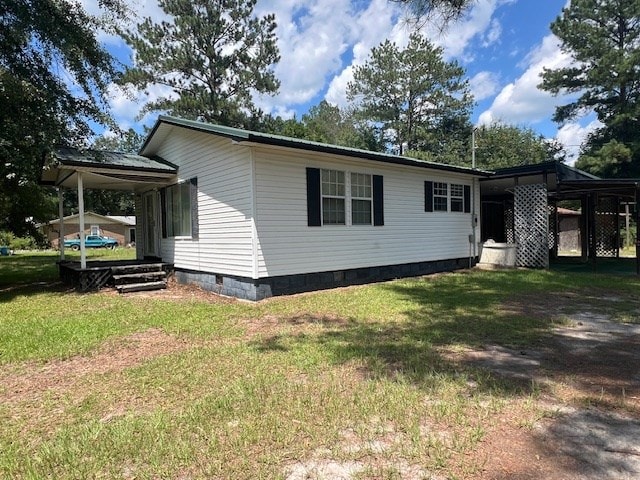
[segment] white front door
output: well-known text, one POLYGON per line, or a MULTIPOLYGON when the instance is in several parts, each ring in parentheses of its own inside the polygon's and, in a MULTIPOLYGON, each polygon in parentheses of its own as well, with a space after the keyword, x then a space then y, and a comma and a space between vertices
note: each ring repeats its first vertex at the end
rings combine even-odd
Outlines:
POLYGON ((144 236, 143 249, 143 255, 146 256, 159 257, 160 222, 158 220, 158 196, 156 191, 143 194, 143 232, 144 236))

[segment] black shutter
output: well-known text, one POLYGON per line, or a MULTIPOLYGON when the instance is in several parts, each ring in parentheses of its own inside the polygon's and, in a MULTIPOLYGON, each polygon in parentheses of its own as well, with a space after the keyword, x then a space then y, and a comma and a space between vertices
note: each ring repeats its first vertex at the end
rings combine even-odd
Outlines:
POLYGON ((160 190, 161 224, 162 234, 162 238, 167 238, 167 223, 166 200, 166 187, 160 190))
POLYGON ((383 183, 383 177, 378 175, 373 175, 373 220, 374 226, 384 226, 384 206, 383 183))
POLYGON ((198 206, 198 190, 197 177, 195 177, 190 179, 190 191, 191 213, 191 235, 192 239, 198 239, 199 235, 199 229, 198 206))
POLYGON ((470 213, 471 211, 471 205, 470 207, 471 201, 471 190, 470 186, 466 185, 464 185, 464 213, 470 213))
POLYGON ((306 168, 307 186, 307 202, 308 226, 321 226, 321 196, 320 173, 320 169, 314 168, 306 168))
POLYGON ((433 182, 429 181, 425 181, 424 184, 425 206, 425 212, 433 212, 433 182))

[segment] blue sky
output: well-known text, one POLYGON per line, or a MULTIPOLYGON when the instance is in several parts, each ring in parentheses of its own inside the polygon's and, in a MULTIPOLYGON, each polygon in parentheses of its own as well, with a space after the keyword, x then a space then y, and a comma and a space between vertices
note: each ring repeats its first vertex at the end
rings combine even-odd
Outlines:
MULTIPOLYGON (((551 121, 555 106, 566 103, 567 97, 554 97, 537 89, 543 67, 554 68, 570 64, 570 57, 560 50, 558 40, 550 32, 549 26, 569 0, 478 0, 460 21, 452 25, 443 33, 435 22, 424 25, 423 32, 432 42, 443 47, 447 60, 456 60, 466 69, 476 100, 472 121, 476 124, 499 122, 529 127, 549 138, 555 138, 567 146, 569 153, 575 154, 588 131, 597 127, 592 116, 560 126, 551 121)), ((274 69, 281 82, 280 93, 274 97, 255 98, 256 103, 268 112, 285 117, 300 116, 323 99, 340 106, 346 105, 345 88, 350 79, 353 66, 365 62, 371 48, 388 39, 404 46, 410 33, 403 19, 403 13, 397 4, 386 0, 258 0, 256 10, 258 14, 275 13, 281 59, 274 69)), ((150 114, 140 121, 134 120, 145 100, 168 93, 165 88, 153 86, 145 92, 125 93, 115 86, 111 90, 113 112, 121 127, 141 129, 142 124, 152 125, 157 114, 150 114)), ((147 16, 160 21, 163 15, 155 0, 132 0, 131 6, 140 19, 147 16)), ((109 49, 125 62, 132 62, 131 53, 120 39, 104 35, 103 39, 109 49)), ((88 11, 97 11, 95 0, 85 0, 84 4, 88 11)))

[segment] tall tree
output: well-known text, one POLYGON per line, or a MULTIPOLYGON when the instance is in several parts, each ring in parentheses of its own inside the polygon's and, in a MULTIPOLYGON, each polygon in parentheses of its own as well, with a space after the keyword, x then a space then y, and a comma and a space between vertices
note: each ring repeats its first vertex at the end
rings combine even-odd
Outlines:
POLYGON ((451 126, 467 122, 472 104, 472 97, 469 91, 468 81, 464 79, 464 69, 455 62, 445 62, 442 57, 442 49, 433 45, 419 33, 413 33, 406 48, 402 49, 388 40, 373 48, 366 64, 355 67, 352 80, 347 87, 347 97, 352 103, 357 118, 379 124, 384 135, 384 140, 393 145, 396 151, 421 150, 436 142, 446 142, 446 136, 451 126))
POLYGON ((248 117, 257 112, 252 99, 253 94, 275 94, 280 86, 271 67, 279 58, 275 34, 275 15, 267 15, 258 19, 254 14, 255 0, 159 0, 159 6, 174 20, 155 23, 149 17, 137 26, 137 32, 128 31, 121 33, 135 53, 135 65, 126 71, 123 81, 141 90, 152 85, 163 85, 171 88, 172 93, 146 104, 141 112, 164 111, 183 117, 235 126, 245 126, 248 117))
POLYGON ((546 138, 530 129, 506 124, 495 123, 477 129, 475 137, 476 141, 476 166, 481 169, 490 170, 515 166, 534 164, 548 161, 564 159, 564 152, 562 146, 557 142, 546 138))
POLYGON ((376 151, 384 151, 384 144, 378 141, 379 135, 375 128, 365 122, 358 122, 349 111, 344 110, 323 100, 317 105, 310 108, 308 112, 302 116, 302 123, 306 129, 305 138, 319 142, 376 151))
MULTIPOLYGON (((58 143, 82 144, 90 134, 92 122, 105 123, 108 119, 105 93, 108 85, 118 76, 117 67, 114 60, 96 38, 97 31, 108 26, 106 17, 95 17, 87 14, 77 2, 69 0, 0 0, 0 229, 9 229, 20 235, 28 233, 33 224, 25 222, 25 218, 32 217, 36 220, 46 220, 53 205, 46 190, 37 185, 42 158, 46 151, 58 143)), ((100 5, 113 19, 126 15, 125 1, 120 0, 103 0, 100 5)))
MULTIPOLYGON (((555 69, 545 69, 541 87, 554 94, 565 93, 575 93, 575 100, 557 108, 553 120, 564 122, 594 111, 604 127, 589 138, 585 153, 593 158, 602 157, 598 151, 612 141, 630 148, 632 170, 625 173, 640 174, 640 68, 640 2, 627 0, 574 0, 551 25, 551 30, 561 41, 561 49, 570 55, 573 61, 571 66, 555 69)), ((618 149, 613 143, 608 149, 618 149)))

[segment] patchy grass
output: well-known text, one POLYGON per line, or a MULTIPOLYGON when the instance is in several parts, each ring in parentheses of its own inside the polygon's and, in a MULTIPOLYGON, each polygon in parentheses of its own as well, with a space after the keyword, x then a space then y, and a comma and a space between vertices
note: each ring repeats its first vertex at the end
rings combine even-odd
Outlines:
POLYGON ((615 283, 613 278, 543 271, 463 272, 272 299, 254 305, 203 295, 185 299, 148 295, 119 296, 105 292, 80 295, 53 284, 34 289, 24 284, 54 279, 55 268, 51 255, 5 257, 0 263, 1 284, 14 286, 0 290, 0 452, 0 478, 305 478, 325 471, 325 478, 347 473, 353 478, 421 478, 436 474, 451 478, 481 476, 486 460, 473 455, 489 433, 500 430, 506 414, 515 428, 529 427, 548 414, 535 407, 536 398, 550 393, 544 385, 512 381, 453 361, 443 352, 491 344, 515 347, 542 344, 552 326, 579 308, 583 290, 595 298, 615 294, 621 318, 638 308, 635 292, 640 284, 635 278, 615 283))

